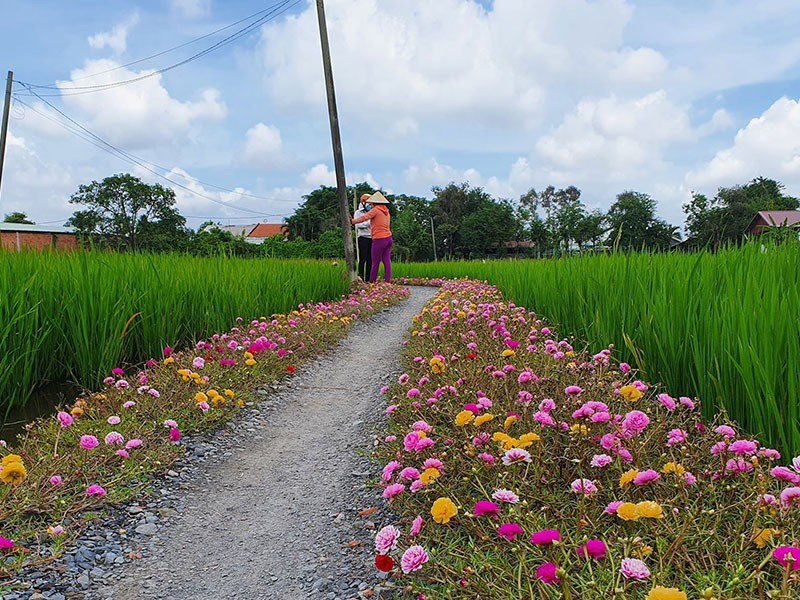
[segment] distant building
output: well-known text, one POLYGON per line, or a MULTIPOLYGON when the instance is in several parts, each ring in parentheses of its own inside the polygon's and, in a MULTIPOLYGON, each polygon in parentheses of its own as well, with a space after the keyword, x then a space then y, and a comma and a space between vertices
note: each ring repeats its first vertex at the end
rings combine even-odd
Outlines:
POLYGON ((778 211, 759 211, 753 219, 747 229, 747 234, 760 234, 769 228, 780 227, 788 227, 800 231, 800 211, 796 210, 782 210, 778 211))
POLYGON ((42 250, 46 249, 69 250, 75 250, 79 248, 77 237, 73 228, 30 224, 0 223, 0 245, 3 249, 20 251, 24 249, 33 249, 42 250))
POLYGON ((235 236, 242 236, 247 242, 255 244, 261 244, 265 239, 279 235, 286 237, 285 224, 279 224, 258 223, 258 224, 227 226, 219 226, 219 229, 230 232, 235 236))

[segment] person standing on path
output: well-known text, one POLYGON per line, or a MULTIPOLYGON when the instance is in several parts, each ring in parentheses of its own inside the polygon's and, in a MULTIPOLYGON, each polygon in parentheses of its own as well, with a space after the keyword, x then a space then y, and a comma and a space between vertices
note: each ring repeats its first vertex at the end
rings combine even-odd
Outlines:
MULTIPOLYGON (((372 245, 371 226, 369 222, 361 222, 356 225, 356 238, 358 247, 359 257, 357 272, 361 279, 366 282, 370 278, 372 261, 371 259, 372 245)), ((360 205, 353 215, 355 220, 367 214, 372 207, 367 201, 372 194, 364 193, 360 199, 360 205)))
POLYGON ((372 264, 369 280, 370 284, 377 280, 380 264, 383 263, 384 269, 384 281, 391 282, 391 253, 393 242, 390 226, 390 215, 388 207, 389 202, 381 192, 376 192, 368 198, 367 203, 373 206, 367 213, 357 218, 351 219, 351 223, 356 225, 366 221, 370 221, 370 226, 372 242, 371 260, 372 264))

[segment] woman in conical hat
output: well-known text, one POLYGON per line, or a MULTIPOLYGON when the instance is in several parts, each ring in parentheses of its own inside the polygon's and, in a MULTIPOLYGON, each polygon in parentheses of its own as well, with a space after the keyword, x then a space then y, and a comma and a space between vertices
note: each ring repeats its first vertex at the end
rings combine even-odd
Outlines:
POLYGON ((391 279, 391 253, 393 242, 390 226, 390 215, 388 207, 389 202, 381 192, 376 192, 367 198, 365 203, 372 205, 372 209, 365 214, 351 220, 351 223, 356 224, 369 221, 372 240, 371 258, 372 262, 369 283, 377 280, 380 263, 384 265, 384 280, 388 283, 391 279))

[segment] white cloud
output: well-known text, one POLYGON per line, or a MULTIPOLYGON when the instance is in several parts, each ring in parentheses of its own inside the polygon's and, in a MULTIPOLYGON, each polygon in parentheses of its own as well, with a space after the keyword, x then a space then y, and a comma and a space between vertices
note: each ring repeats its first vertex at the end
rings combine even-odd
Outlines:
POLYGON ((637 49, 625 49, 617 56, 618 64, 609 72, 609 78, 613 83, 628 84, 632 83, 636 84, 655 85, 664 76, 668 68, 668 62, 662 54, 650 48, 641 48, 637 49))
POLYGON ((84 68, 72 70, 70 81, 60 81, 56 83, 64 94, 63 100, 68 112, 78 109, 84 117, 72 115, 95 133, 113 144, 122 146, 127 150, 158 144, 177 143, 189 133, 190 129, 196 122, 222 120, 227 114, 227 108, 216 89, 208 88, 199 93, 199 100, 182 102, 170 96, 169 91, 163 86, 160 74, 129 84, 102 90, 95 93, 70 94, 70 89, 76 87, 109 84, 141 77, 152 71, 133 71, 123 68, 110 72, 106 72, 119 66, 118 62, 104 59, 87 62, 84 68))
POLYGON ((189 18, 196 18, 204 16, 211 12, 211 0, 169 0, 173 11, 189 18))
POLYGON ((262 168, 275 168, 283 162, 281 133, 277 127, 258 123, 247 131, 243 156, 244 162, 252 166, 262 168))
MULTIPOLYGON (((329 169, 327 164, 319 163, 307 170, 302 177, 303 184, 310 190, 316 189, 321 186, 336 186, 336 172, 329 169)), ((390 192, 392 191, 381 186, 371 173, 350 172, 346 172, 345 177, 348 185, 364 182, 375 188, 380 188, 390 192)), ((302 194, 308 193, 305 190, 302 194)))
POLYGON ((89 37, 88 42, 91 47, 97 49, 108 47, 117 55, 124 53, 127 46, 127 37, 130 30, 139 23, 140 18, 137 11, 129 17, 126 21, 117 25, 109 32, 98 33, 89 37))
POLYGON ((688 186, 696 190, 706 190, 710 192, 721 186, 742 184, 755 177, 761 176, 773 178, 783 183, 796 194, 800 193, 800 100, 782 97, 771 105, 761 116, 754 118, 742 129, 737 132, 732 146, 719 151, 709 163, 698 169, 687 173, 685 181, 688 186))

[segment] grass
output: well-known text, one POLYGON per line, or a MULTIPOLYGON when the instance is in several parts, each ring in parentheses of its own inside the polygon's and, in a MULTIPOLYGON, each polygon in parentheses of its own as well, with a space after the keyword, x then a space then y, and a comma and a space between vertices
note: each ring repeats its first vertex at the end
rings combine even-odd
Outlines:
POLYGON ((737 249, 727 249, 715 254, 620 254, 541 260, 398 264, 392 268, 397 277, 468 277, 484 280, 498 287, 509 299, 546 316, 564 334, 586 342, 595 351, 611 343, 623 359, 637 366, 645 377, 682 394, 701 397, 707 417, 723 409, 745 428, 786 452, 800 453, 800 407, 797 401, 800 385, 796 369, 800 352, 800 244, 764 245, 753 243, 737 249))
POLYGON ((0 252, 0 377, 0 415, 24 404, 35 390, 48 382, 59 383, 69 380, 92 390, 115 365, 140 363, 158 354, 165 345, 184 347, 210 332, 223 329, 240 316, 248 319, 275 312, 288 312, 300 302, 314 302, 334 299, 346 291, 349 285, 342 266, 330 261, 217 258, 201 258, 177 255, 118 254, 97 252, 54 253, 26 252, 0 252))

